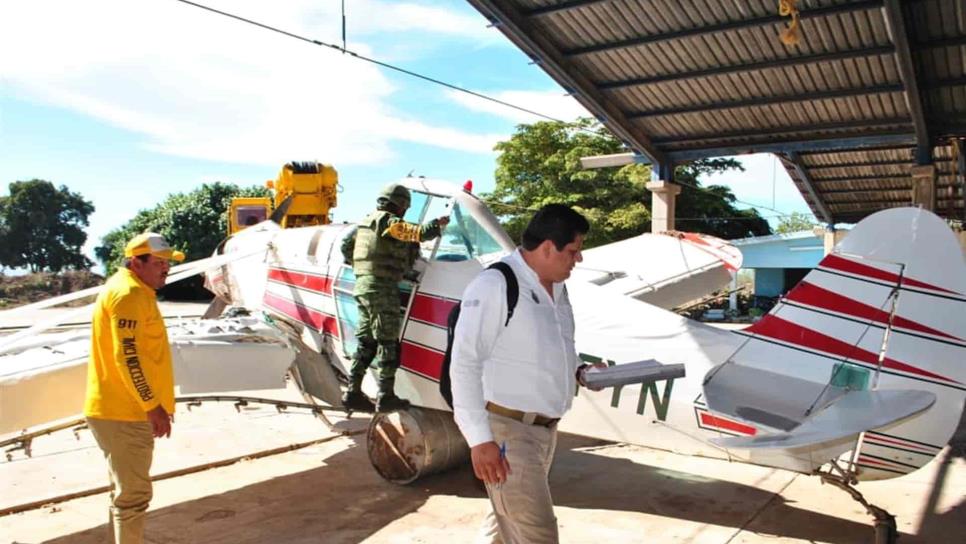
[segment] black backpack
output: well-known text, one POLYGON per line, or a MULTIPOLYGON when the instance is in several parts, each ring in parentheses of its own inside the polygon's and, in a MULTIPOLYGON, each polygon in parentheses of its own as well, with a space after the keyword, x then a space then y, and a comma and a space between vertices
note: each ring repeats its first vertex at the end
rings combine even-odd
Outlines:
MULTIPOLYGON (((449 375, 456 324, 460 315, 461 303, 457 303, 449 312, 447 320, 447 342, 441 372, 439 386, 441 394, 451 408, 453 407, 450 375, 449 375)), ((511 267, 506 262, 497 262, 486 268, 499 270, 506 280, 507 318, 504 326, 508 324, 513 315, 519 296, 519 288, 517 279, 511 267)))

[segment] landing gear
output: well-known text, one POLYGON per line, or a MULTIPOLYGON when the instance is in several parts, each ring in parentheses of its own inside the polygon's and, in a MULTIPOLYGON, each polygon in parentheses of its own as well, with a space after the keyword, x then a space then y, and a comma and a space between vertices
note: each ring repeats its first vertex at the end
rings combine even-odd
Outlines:
POLYGON ((874 519, 874 544, 896 544, 898 537, 898 532, 894 516, 880 507, 870 504, 854 486, 857 482, 853 474, 843 471, 837 464, 833 463, 832 468, 840 473, 826 472, 820 472, 819 475, 824 483, 830 484, 846 492, 855 500, 861 504, 874 519))

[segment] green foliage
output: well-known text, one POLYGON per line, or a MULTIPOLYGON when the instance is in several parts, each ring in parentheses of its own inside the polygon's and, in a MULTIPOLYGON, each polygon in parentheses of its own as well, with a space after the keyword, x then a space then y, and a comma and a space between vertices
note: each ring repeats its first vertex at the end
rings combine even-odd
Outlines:
MULTIPOLYGON (((591 119, 582 119, 574 123, 543 122, 519 126, 510 140, 498 143, 495 149, 501 153, 497 160, 496 187, 492 193, 483 196, 502 219, 506 230, 514 240, 518 240, 533 211, 548 203, 563 203, 573 207, 587 217, 593 226, 586 242, 590 248, 650 231, 650 209, 651 193, 645 188, 651 177, 650 166, 630 165, 618 168, 583 170, 579 161, 581 157, 622 152, 622 144, 591 119)), ((711 186, 707 192, 685 187, 677 202, 677 215, 688 220, 678 222, 678 229, 712 234, 725 238, 737 238, 770 232, 767 222, 753 210, 737 210, 734 206, 735 196, 724 186, 711 186)), ((729 159, 714 159, 695 162, 676 170, 676 179, 690 185, 698 185, 697 176, 731 168, 741 168, 740 163, 729 159)))
POLYGON ((184 252, 188 261, 210 256, 220 242, 226 237, 227 225, 226 213, 232 197, 245 196, 268 196, 267 190, 258 186, 240 188, 236 185, 216 182, 211 184, 205 184, 192 192, 171 194, 162 202, 153 208, 139 211, 136 216, 123 226, 113 230, 103 237, 101 245, 95 249, 96 256, 103 264, 108 274, 112 274, 123 260, 123 250, 126 243, 137 234, 150 231, 162 234, 172 246, 184 252))
POLYGON ((16 268, 26 267, 35 272, 46 270, 58 272, 66 268, 87 269, 93 264, 80 252, 87 238, 84 228, 89 224, 88 217, 94 210, 94 205, 62 184, 58 189, 49 181, 35 179, 28 181, 16 181, 9 185, 9 196, 0 197, 0 266, 16 268))
POLYGON ((771 234, 771 230, 767 220, 761 217, 755 209, 739 209, 735 207, 736 198, 727 186, 712 185, 698 189, 693 187, 702 187, 696 178, 701 175, 733 169, 743 170, 741 164, 733 159, 707 159, 693 162, 685 166, 678 167, 675 172, 675 180, 682 184, 682 191, 676 202, 676 230, 710 234, 727 240, 771 234))
POLYGON ((793 212, 791 215, 783 218, 775 229, 776 233, 783 234, 801 231, 810 231, 818 225, 806 214, 799 212, 793 212))

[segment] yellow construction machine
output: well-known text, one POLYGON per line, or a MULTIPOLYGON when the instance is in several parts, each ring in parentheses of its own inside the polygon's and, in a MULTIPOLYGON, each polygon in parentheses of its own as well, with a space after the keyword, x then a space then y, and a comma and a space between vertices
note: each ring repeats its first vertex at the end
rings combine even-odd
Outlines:
POLYGON ((238 197, 232 199, 228 212, 228 235, 233 234, 247 227, 268 219, 274 214, 281 227, 288 228, 329 224, 329 210, 337 205, 338 174, 332 166, 314 162, 293 162, 284 165, 276 179, 267 181, 266 186, 273 191, 273 197, 238 197))

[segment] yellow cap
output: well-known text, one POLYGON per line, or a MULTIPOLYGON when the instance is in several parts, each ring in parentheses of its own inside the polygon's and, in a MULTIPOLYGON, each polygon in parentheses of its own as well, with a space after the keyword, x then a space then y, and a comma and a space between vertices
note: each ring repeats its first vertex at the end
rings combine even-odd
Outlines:
POLYGON ((149 254, 159 257, 180 262, 184 260, 185 256, 183 252, 172 249, 164 237, 159 234, 150 232, 139 234, 127 243, 124 253, 124 257, 132 257, 149 254))

